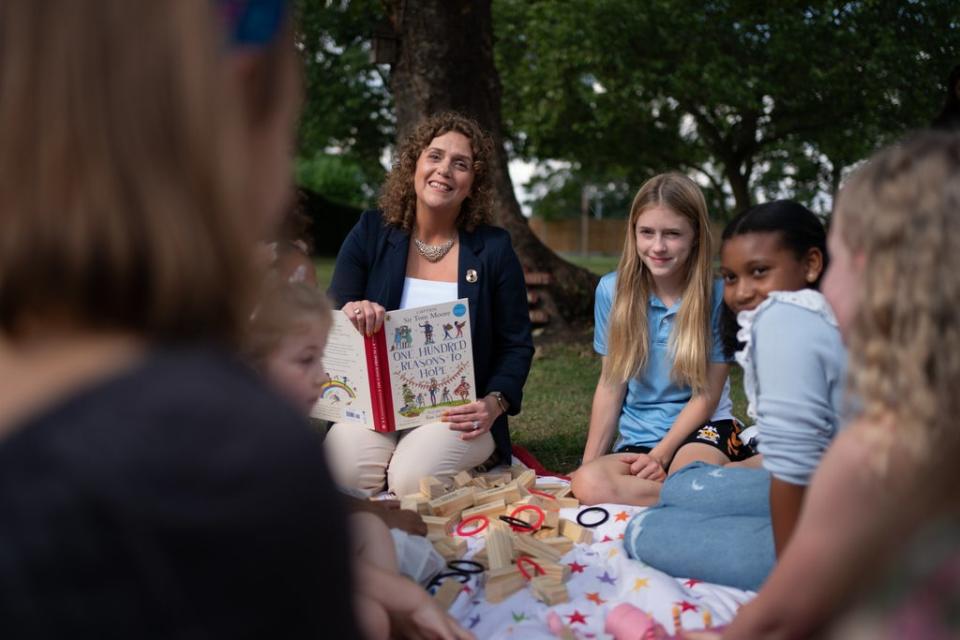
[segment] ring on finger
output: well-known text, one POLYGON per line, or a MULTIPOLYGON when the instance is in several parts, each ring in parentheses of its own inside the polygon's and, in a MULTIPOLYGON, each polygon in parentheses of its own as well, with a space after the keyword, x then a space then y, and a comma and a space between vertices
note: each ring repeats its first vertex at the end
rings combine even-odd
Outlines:
POLYGON ((472 430, 475 431, 479 429, 479 422, 477 421, 473 421, 472 424, 472 430))
POLYGON ((359 315, 363 312, 362 311, 359 307, 355 307, 354 310, 354 315, 359 315))

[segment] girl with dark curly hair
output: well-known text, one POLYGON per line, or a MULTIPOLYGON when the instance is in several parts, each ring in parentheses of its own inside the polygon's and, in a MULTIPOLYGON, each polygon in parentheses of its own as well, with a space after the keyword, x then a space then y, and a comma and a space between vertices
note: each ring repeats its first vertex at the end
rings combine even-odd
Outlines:
POLYGON ((721 635, 689 633, 687 638, 958 638, 956 606, 960 592, 960 560, 955 533, 960 517, 956 495, 957 459, 960 455, 960 394, 960 215, 960 135, 924 131, 877 153, 848 178, 835 202, 828 242, 831 262, 821 285, 849 354, 848 384, 850 419, 825 454, 805 494, 800 517, 784 551, 754 600, 742 607, 721 635), (867 590, 881 585, 887 588, 845 622, 862 628, 827 628, 867 590))
POLYGON ((511 453, 506 415, 518 413, 533 352, 523 273, 507 232, 489 225, 493 189, 489 169, 494 146, 475 120, 447 111, 424 120, 400 146, 380 200, 381 210, 365 211, 344 242, 338 255, 330 293, 358 331, 371 334, 381 327, 386 309, 409 308, 468 298, 478 401, 449 409, 444 420, 400 433, 380 433, 344 423, 335 424, 328 436, 326 449, 339 483, 372 493, 386 487, 399 495, 416 492, 420 477, 433 475, 443 479, 488 461, 495 450, 499 461, 509 464, 511 453))

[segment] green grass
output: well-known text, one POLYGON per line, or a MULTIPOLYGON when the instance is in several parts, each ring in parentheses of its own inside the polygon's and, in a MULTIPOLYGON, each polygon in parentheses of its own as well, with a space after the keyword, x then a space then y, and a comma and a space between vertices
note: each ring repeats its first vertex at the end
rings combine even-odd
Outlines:
POLYGON ((335 262, 335 258, 331 257, 314 257, 314 263, 316 268, 317 280, 322 290, 326 290, 332 278, 335 262))
MULTIPOLYGON (((592 334, 585 336, 574 336, 572 340, 545 345, 539 345, 524 392, 523 410, 519 416, 511 419, 511 432, 514 442, 527 448, 549 469, 561 472, 569 472, 576 468, 582 454, 586 439, 593 393, 600 373, 600 356, 592 350, 592 334)), ((731 394, 734 406, 734 414, 743 422, 746 418, 746 401, 743 391, 741 370, 737 365, 731 368, 731 394)))
MULTIPOLYGON (((592 330, 537 345, 537 350, 525 388, 522 414, 511 419, 511 431, 514 442, 529 449, 546 468, 560 472, 568 472, 575 469, 581 457, 586 439, 593 393, 600 373, 600 357, 592 350, 592 330)), ((738 366, 733 366, 731 376, 731 393, 734 405, 734 414, 742 421, 746 421, 746 401, 742 387, 742 375, 738 366)), ((618 257, 586 257, 568 256, 569 260, 600 274, 615 270, 618 257)), ((333 273, 334 258, 316 258, 319 285, 325 290, 333 273)))
POLYGON ((563 472, 571 471, 578 465, 585 443, 592 398, 600 370, 600 357, 593 352, 589 338, 576 342, 566 342, 539 346, 524 391, 522 413, 511 420, 511 432, 513 441, 531 451, 547 469, 563 472))

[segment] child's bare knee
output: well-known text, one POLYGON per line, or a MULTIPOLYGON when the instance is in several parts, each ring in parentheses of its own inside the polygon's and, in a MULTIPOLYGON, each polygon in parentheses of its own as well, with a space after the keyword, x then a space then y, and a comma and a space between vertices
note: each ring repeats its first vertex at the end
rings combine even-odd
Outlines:
POLYGON ((571 479, 571 489, 573 493, 581 503, 590 505, 604 502, 604 498, 609 489, 605 476, 600 469, 595 466, 588 465, 578 469, 571 479))

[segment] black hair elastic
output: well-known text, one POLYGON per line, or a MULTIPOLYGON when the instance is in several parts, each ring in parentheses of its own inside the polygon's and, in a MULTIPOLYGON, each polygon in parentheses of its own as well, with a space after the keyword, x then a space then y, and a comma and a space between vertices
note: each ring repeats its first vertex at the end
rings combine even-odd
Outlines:
POLYGON ((598 506, 590 507, 578 513, 576 520, 579 525, 588 528, 595 528, 605 523, 609 518, 609 512, 605 509, 598 506), (602 514, 602 518, 596 522, 590 523, 585 523, 583 520, 583 516, 592 512, 598 512, 602 514))
POLYGON ((529 530, 533 530, 534 526, 527 522, 518 518, 506 515, 500 515, 499 520, 511 525, 517 527, 529 530))
POLYGON ((427 586, 428 589, 439 586, 446 578, 450 578, 452 577, 458 579, 461 584, 465 584, 469 582, 471 574, 460 570, 453 570, 453 571, 441 573, 434 577, 427 586))
POLYGON ((472 560, 462 559, 456 559, 448 562, 447 566, 452 570, 463 574, 472 575, 484 573, 485 569, 481 563, 472 560))

